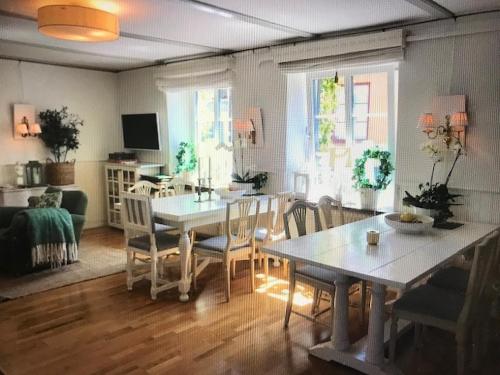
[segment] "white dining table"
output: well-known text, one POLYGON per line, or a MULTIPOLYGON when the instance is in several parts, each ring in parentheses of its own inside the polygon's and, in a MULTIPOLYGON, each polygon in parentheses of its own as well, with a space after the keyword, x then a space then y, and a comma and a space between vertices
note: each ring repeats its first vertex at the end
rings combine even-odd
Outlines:
MULTIPOLYGON (((205 225, 220 223, 226 221, 226 213, 227 203, 232 200, 222 199, 216 194, 212 194, 212 200, 208 200, 208 193, 202 193, 202 202, 197 202, 198 196, 195 194, 188 194, 152 199, 152 206, 153 212, 156 221, 178 228, 180 233, 179 246, 180 258, 181 276, 178 282, 179 296, 180 301, 185 302, 189 300, 189 293, 191 282, 191 257, 192 243, 189 235, 189 231, 197 227, 205 225)), ((267 212, 269 195, 254 196, 260 203, 260 213, 267 212)), ((255 205, 253 205, 250 212, 250 216, 255 214, 255 205)), ((236 216, 236 210, 232 210, 230 216, 236 216)))
MULTIPOLYGON (((389 322, 385 322, 384 310, 386 298, 386 288, 391 287, 404 291, 448 262, 457 255, 476 244, 489 234, 498 229, 497 225, 473 223, 466 223, 462 226, 453 230, 433 229, 426 233, 416 234, 403 234, 397 232, 385 223, 383 214, 327 230, 288 240, 265 245, 263 251, 269 254, 304 264, 310 264, 337 273, 333 315, 331 340, 317 345, 309 349, 310 354, 327 361, 335 361, 367 374, 381 374, 394 373, 395 369, 389 367, 384 357, 384 346, 389 338, 389 322), (368 333, 365 337, 351 345, 348 335, 348 300, 349 276, 372 282, 371 305, 368 333), (366 239, 366 232, 371 229, 378 230, 380 234, 379 244, 374 246, 368 245, 366 239)), ((400 329, 409 322, 400 321, 400 329)))

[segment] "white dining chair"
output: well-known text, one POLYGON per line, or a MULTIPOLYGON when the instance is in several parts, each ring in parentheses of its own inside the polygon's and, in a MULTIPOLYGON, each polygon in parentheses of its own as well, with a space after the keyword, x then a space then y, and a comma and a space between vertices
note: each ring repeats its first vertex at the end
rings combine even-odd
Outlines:
POLYGON ((296 199, 300 199, 307 200, 309 196, 310 182, 310 175, 307 173, 299 172, 295 172, 294 174, 294 178, 293 182, 295 197, 296 199))
MULTIPOLYGON (((335 199, 329 196, 325 195, 318 200, 318 204, 320 212, 320 217, 322 220, 322 229, 325 230, 344 225, 345 223, 344 212, 341 201, 335 199)), ((361 320, 363 323, 365 319, 367 296, 367 281, 357 279, 356 285, 360 296, 360 300, 359 306, 360 308, 361 320)), ((319 305, 321 301, 322 291, 315 288, 314 292, 313 303, 311 311, 311 314, 319 315, 325 312, 327 310, 319 311, 319 305)))
POLYGON ((422 285, 408 291, 393 304, 391 319, 390 362, 394 362, 395 358, 398 320, 403 319, 415 323, 415 331, 417 338, 422 325, 434 327, 454 333, 457 345, 457 374, 464 375, 466 364, 467 345, 472 341, 473 358, 477 358, 480 340, 479 336, 481 324, 481 319, 485 316, 481 313, 488 301, 487 295, 488 283, 493 268, 491 263, 496 255, 499 236, 497 231, 486 238, 476 247, 469 278, 465 293, 453 290, 441 288, 430 285, 422 285))
POLYGON ((181 178, 176 177, 170 181, 168 185, 174 190, 176 196, 177 195, 181 195, 189 193, 195 193, 195 185, 190 181, 185 180, 181 178), (185 187, 189 187, 190 191, 188 192, 185 187))
POLYGON ((227 303, 230 299, 230 280, 232 275, 234 277, 236 261, 250 260, 250 269, 251 291, 255 292, 255 234, 256 224, 260 206, 260 202, 254 198, 242 198, 231 202, 227 203, 226 210, 225 234, 197 242, 194 244, 192 252, 192 263, 193 285, 195 290, 198 275, 205 269, 212 259, 223 263, 225 278, 225 292, 227 303), (199 264, 198 257, 203 258, 199 264))
POLYGON ((267 281, 269 270, 268 262, 269 258, 273 259, 273 263, 274 267, 280 267, 280 262, 279 258, 270 256, 261 250, 264 245, 277 241, 286 239, 283 217, 283 214, 287 211, 288 207, 294 198, 294 192, 281 192, 268 199, 268 207, 265 222, 265 226, 261 227, 257 227, 255 234, 256 245, 258 250, 259 260, 259 266, 263 261, 266 280, 267 281), (276 213, 273 209, 274 202, 276 202, 276 213))
POLYGON ((179 262, 164 262, 164 257, 178 253, 178 236, 172 235, 164 231, 157 232, 155 229, 151 204, 151 197, 127 192, 123 192, 120 197, 121 205, 122 209, 121 212, 126 244, 127 260, 126 270, 127 276, 127 289, 131 291, 135 282, 145 279, 150 280, 151 284, 150 293, 153 300, 157 299, 157 293, 176 286, 178 281, 172 281, 163 278, 163 272, 159 274, 158 270, 162 271, 165 267, 172 266, 179 267, 179 262), (142 257, 137 257, 138 253, 142 257))

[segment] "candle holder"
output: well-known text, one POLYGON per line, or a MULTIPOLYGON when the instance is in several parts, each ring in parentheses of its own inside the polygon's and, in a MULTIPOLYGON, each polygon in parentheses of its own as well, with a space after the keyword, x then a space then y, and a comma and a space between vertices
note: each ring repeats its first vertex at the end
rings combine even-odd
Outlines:
POLYGON ((198 197, 195 201, 195 202, 200 203, 202 202, 201 193, 201 187, 202 179, 200 178, 198 178, 198 197))
POLYGON ((212 191, 211 184, 212 178, 210 177, 208 177, 208 201, 211 201, 212 199, 212 191))

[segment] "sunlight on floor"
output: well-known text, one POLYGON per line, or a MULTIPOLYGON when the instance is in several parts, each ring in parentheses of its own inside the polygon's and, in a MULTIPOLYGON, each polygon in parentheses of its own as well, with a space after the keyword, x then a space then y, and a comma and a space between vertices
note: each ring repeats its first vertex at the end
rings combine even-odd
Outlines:
MULTIPOLYGON (((267 282, 265 282, 265 278, 266 278, 264 274, 257 274, 256 277, 258 280, 262 280, 263 284, 259 286, 256 290, 257 293, 269 295, 267 296, 286 302, 288 299, 288 281, 277 278, 278 277, 269 276, 267 282)), ((302 286, 297 284, 295 290, 293 301, 293 305, 301 307, 312 304, 313 300, 312 293, 302 286)))

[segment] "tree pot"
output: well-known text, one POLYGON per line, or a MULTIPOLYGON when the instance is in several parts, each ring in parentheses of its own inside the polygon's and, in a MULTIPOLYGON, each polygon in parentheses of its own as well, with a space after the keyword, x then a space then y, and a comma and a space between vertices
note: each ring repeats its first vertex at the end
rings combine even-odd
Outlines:
POLYGON ((49 185, 53 185, 57 186, 74 184, 75 180, 75 161, 69 162, 56 163, 48 160, 45 167, 46 181, 49 185))

